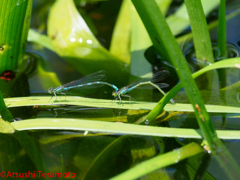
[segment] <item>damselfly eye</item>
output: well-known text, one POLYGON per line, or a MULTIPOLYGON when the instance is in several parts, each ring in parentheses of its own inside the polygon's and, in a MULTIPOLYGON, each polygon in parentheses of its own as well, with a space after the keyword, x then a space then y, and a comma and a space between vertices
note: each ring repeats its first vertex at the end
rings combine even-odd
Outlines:
POLYGON ((115 98, 117 95, 117 91, 113 91, 112 94, 115 98))
POLYGON ((50 94, 53 92, 53 88, 49 88, 48 91, 50 94))

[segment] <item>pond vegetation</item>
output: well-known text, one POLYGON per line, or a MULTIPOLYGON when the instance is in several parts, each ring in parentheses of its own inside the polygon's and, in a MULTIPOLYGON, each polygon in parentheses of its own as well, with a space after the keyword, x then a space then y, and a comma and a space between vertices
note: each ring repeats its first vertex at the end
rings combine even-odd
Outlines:
POLYGON ((34 174, 36 179, 146 179, 240 179, 238 148, 240 136, 239 126, 240 96, 239 70, 240 66, 240 36, 232 24, 240 18, 239 1, 211 0, 93 0, 0 0, 0 101, 1 171, 0 176, 6 179, 13 176, 12 171, 27 179, 30 171, 34 174))

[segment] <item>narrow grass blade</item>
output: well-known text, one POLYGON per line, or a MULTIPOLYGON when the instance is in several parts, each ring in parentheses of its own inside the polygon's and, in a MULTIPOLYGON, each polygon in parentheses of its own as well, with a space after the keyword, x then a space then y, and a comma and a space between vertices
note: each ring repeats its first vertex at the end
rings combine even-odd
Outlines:
MULTIPOLYGON (((57 101, 53 102, 53 100, 49 102, 49 101, 51 97, 49 96, 33 96, 29 97, 7 98, 5 98, 8 108, 14 107, 29 106, 60 106, 69 105, 84 106, 91 107, 112 108, 121 109, 144 110, 152 110, 157 104, 158 103, 149 102, 145 102, 135 101, 137 102, 122 101, 122 105, 119 105, 119 101, 113 102, 112 100, 100 99, 87 98, 75 96, 67 96, 65 101, 65 96, 60 98, 57 101)), ((229 106, 213 105, 206 105, 208 112, 225 113, 239 113, 240 111, 240 107, 229 106)), ((164 107, 166 111, 174 111, 193 112, 194 110, 191 104, 175 103, 177 104, 171 105, 173 104, 164 104, 163 108, 164 107)), ((178 91, 180 86, 179 85, 174 88, 178 91)), ((168 93, 166 98, 162 98, 165 99, 169 98, 169 93, 168 93)), ((151 120, 151 118, 148 119, 151 120)))
MULTIPOLYGON (((194 46, 197 61, 198 60, 200 60, 210 64, 214 63, 214 58, 213 54, 211 41, 210 36, 208 29, 206 19, 203 10, 201 2, 202 1, 186 0, 185 1, 190 21, 192 31, 194 46)), ((209 72, 205 74, 207 79, 206 87, 207 89, 211 89, 214 91, 219 91, 219 85, 216 80, 214 82, 216 72, 209 72)), ((198 64, 201 68, 206 66, 200 63, 198 64)))
MULTIPOLYGON (((91 119, 86 120, 80 119, 56 118, 40 118, 38 119, 31 119, 20 121, 10 123, 15 129, 19 131, 28 130, 65 130, 84 131, 88 131, 100 133, 109 133, 118 134, 125 135, 123 134, 130 135, 140 135, 151 136, 166 137, 187 138, 191 138, 202 139, 202 134, 201 130, 197 129, 172 128, 164 127, 156 127, 139 125, 109 122, 91 120, 91 119)), ((240 131, 230 130, 232 131, 226 130, 218 130, 217 132, 218 136, 222 139, 240 139, 240 131)))
MULTIPOLYGON (((177 38, 177 42, 180 43, 181 43, 192 38, 192 33, 187 33, 189 34, 186 34, 177 38)), ((239 15, 240 11, 240 9, 238 9, 226 15, 226 21, 230 20, 238 15, 239 15)), ((219 23, 218 22, 220 21, 216 20, 208 24, 208 27, 209 31, 213 29, 218 26, 219 23)))
MULTIPOLYGON (((173 14, 167 17, 166 20, 170 28, 173 35, 176 35, 180 33, 190 25, 189 18, 187 12, 185 3, 183 3, 177 11, 173 14)), ((210 0, 212 1, 206 0, 201 0, 203 7, 205 16, 206 15, 208 15, 212 10, 218 6, 219 2, 219 0, 210 0)))
POLYGON ((201 1, 197 0, 198 1, 192 0, 185 0, 185 2, 190 20, 191 27, 192 31, 194 44, 196 56, 196 58, 207 62, 212 63, 214 62, 214 57, 212 52, 212 48, 211 41, 209 33, 205 16, 203 10, 202 6, 201 1))
POLYGON ((220 52, 221 53, 217 56, 223 58, 227 58, 227 39, 226 34, 227 36, 226 27, 226 15, 225 17, 226 11, 226 7, 225 2, 226 4, 225 0, 220 0, 219 12, 218 21, 218 35, 217 42, 218 48, 220 52))

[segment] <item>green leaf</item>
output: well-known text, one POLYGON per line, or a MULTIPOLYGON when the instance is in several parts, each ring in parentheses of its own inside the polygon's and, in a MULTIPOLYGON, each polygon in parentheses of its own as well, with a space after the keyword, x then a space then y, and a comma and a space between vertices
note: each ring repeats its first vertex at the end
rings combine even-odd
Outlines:
MULTIPOLYGON (((0 94, 0 112, 1 116, 4 120, 9 122, 13 122, 13 117, 9 110, 8 110, 3 98, 1 91, 0 94)), ((4 126, 8 126, 5 122, 5 124, 3 123, 4 126)), ((10 128, 9 130, 11 131, 10 128)), ((4 131, 3 129, 2 131, 4 131)))
POLYGON ((28 132, 22 131, 16 131, 14 134, 14 136, 18 141, 24 149, 34 164, 36 166, 37 170, 41 171, 46 172, 47 169, 46 168, 41 154, 38 147, 34 141, 27 133, 28 132))
POLYGON ((153 158, 144 162, 128 170, 123 173, 112 178, 110 179, 113 180, 132 179, 136 179, 142 176, 152 172, 158 169, 177 163, 180 161, 192 156, 196 155, 203 152, 203 150, 199 145, 195 143, 191 143, 178 149, 153 158))
MULTIPOLYGON (((150 70, 150 65, 146 61, 143 55, 146 48, 152 44, 146 31, 139 17, 130 0, 124 0, 115 26, 111 42, 110 52, 117 57, 118 57, 128 63, 129 63, 130 59, 130 48, 131 50, 131 71, 135 76, 139 76, 145 74, 149 72, 149 69, 139 73, 140 63, 141 61, 142 67, 147 66, 150 70)), ((156 2, 161 9, 164 14, 166 13, 170 4, 172 0, 157 0, 156 2)))
MULTIPOLYGON (((187 9, 190 21, 192 31, 194 46, 196 57, 198 61, 204 62, 204 63, 198 63, 201 68, 205 66, 205 61, 206 62, 210 63, 214 63, 214 59, 211 41, 210 36, 207 25, 206 19, 204 14, 202 5, 200 1, 185 0, 185 2, 187 9)), ((214 77, 215 73, 217 72, 209 72, 207 73, 206 74, 207 82, 206 87, 214 91, 219 91, 219 87, 218 83, 214 77)))
MULTIPOLYGON (((154 46, 158 52, 160 54, 164 53, 164 57, 173 64, 182 83, 183 84, 189 99, 193 106, 195 111, 195 115, 198 123, 203 133, 204 138, 206 142, 205 142, 210 149, 213 155, 217 158, 219 162, 224 168, 228 175, 232 179, 240 177, 240 173, 238 165, 234 159, 223 144, 218 138, 215 130, 208 114, 205 107, 199 91, 193 79, 192 79, 190 71, 183 55, 165 20, 163 16, 157 6, 154 0, 142 1, 144 0, 132 0, 150 36, 154 46), (231 165, 226 166, 226 160, 231 165)), ((156 108, 161 109, 160 106, 156 108)))
MULTIPOLYGON (((151 39, 150 39, 148 34, 135 8, 134 8, 131 3, 131 47, 130 45, 131 53, 131 66, 130 71, 133 76, 139 77, 150 72, 152 72, 152 66, 146 59, 144 55, 145 52, 148 47, 152 45, 151 39)), ((156 2, 158 5, 164 16, 171 2, 170 0, 160 0, 162 1, 157 0, 156 2)))
POLYGON ((9 122, 5 121, 2 119, 0 119, 0 133, 2 133, 6 134, 4 133, 9 134, 14 133, 15 129, 13 127, 9 122))
POLYGON ((0 32, 0 71, 1 73, 6 70, 10 70, 15 71, 19 65, 22 61, 26 46, 26 40, 29 26, 30 22, 30 17, 32 4, 32 0, 25 0, 21 1, 11 0, 0 0, 0 27, 1 25, 0 32))
MULTIPOLYGON (((165 106, 176 93, 180 91, 183 87, 183 85, 181 81, 179 84, 178 84, 169 91, 159 102, 155 108, 151 111, 147 117, 148 121, 150 122, 154 120, 163 110, 164 107, 168 107, 166 106, 165 106)), ((192 76, 194 79, 203 74, 209 71, 217 69, 226 68, 239 68, 240 66, 240 58, 233 58, 231 59, 227 59, 223 61, 219 61, 215 63, 205 67, 202 69, 194 73, 192 76)), ((237 82, 234 86, 235 88, 238 87, 238 83, 237 82)), ((205 105, 206 107, 209 105, 205 105)), ((208 112, 210 112, 209 110, 208 108, 208 112)), ((226 89, 227 88, 223 89, 226 90, 226 89)))
MULTIPOLYGON (((173 35, 176 35, 180 33, 190 25, 189 20, 189 19, 185 4, 183 3, 177 11, 173 14, 167 17, 166 20, 170 28, 173 35)), ((218 6, 219 2, 219 0, 210 0, 212 1, 206 0, 201 0, 204 11, 204 14, 207 15, 214 9, 218 6)))
POLYGON ((193 36, 194 45, 195 49, 196 57, 198 60, 202 60, 207 62, 212 63, 214 62, 214 59, 212 51, 211 41, 207 25, 206 18, 205 18, 202 6, 201 1, 197 0, 198 1, 186 0, 185 0, 185 4, 186 4, 190 20, 191 27, 193 36))
MULTIPOLYGON (((74 158, 74 163, 79 169, 80 173, 78 176, 79 179, 95 179, 92 177, 97 177, 100 179, 109 179, 105 176, 110 174, 116 169, 119 167, 115 168, 115 167, 117 163, 115 161, 119 155, 122 157, 124 150, 128 149, 129 146, 125 146, 126 144, 121 136, 119 139, 118 136, 105 136, 91 137, 87 134, 78 144, 78 148, 76 154, 74 158), (108 149, 109 149, 109 145, 111 148, 111 144, 114 144, 111 149, 113 151, 108 151, 109 153, 110 154, 105 153, 107 148, 108 149), (106 163, 107 159, 109 161, 106 163), (117 142, 118 143, 113 143, 113 142, 117 142), (111 157, 111 159, 108 158, 111 157)), ((127 165, 124 163, 121 164, 126 167, 127 165)))
MULTIPOLYGON (((43 129, 51 130, 64 130, 85 131, 89 131, 101 133, 107 133, 133 135, 140 135, 151 136, 166 137, 189 138, 202 139, 202 133, 198 128, 197 130, 193 129, 176 128, 160 127, 147 126, 130 124, 117 123, 111 122, 97 121, 89 119, 87 120, 79 119, 57 118, 41 118, 37 119, 31 119, 20 121, 10 123, 15 129, 19 131, 28 130, 45 130, 43 129)), ((218 130, 217 132, 218 136, 222 139, 240 139, 240 131, 228 130, 218 130)), ((78 137, 78 135, 75 136, 78 137)))
POLYGON ((103 175, 107 174, 112 176, 125 170, 131 165, 137 164, 144 160, 151 158, 156 155, 157 151, 156 150, 154 139, 153 137, 137 137, 125 136, 121 136, 115 140, 103 149, 94 159, 91 164, 88 168, 86 172, 84 172, 84 177, 81 178, 84 179, 93 179, 97 176, 101 179, 108 179, 110 178, 103 175), (130 156, 132 160, 133 161, 126 160, 125 162, 125 157, 129 157, 130 156), (119 162, 119 156, 121 156, 121 160, 120 161, 123 163, 120 163, 119 162), (118 163, 119 163, 120 164, 116 165, 118 163), (111 157, 111 159, 108 158, 111 157), (108 171, 110 170, 111 172, 108 171))
POLYGON ((164 56, 175 66, 177 73, 184 86, 189 98, 190 102, 195 105, 196 103, 200 107, 201 113, 206 122, 203 122, 199 116, 199 113, 195 106, 195 111, 198 121, 199 125, 205 134, 205 138, 209 139, 209 144, 212 144, 213 140, 214 133, 214 129, 212 125, 209 117, 206 111, 202 100, 199 92, 195 83, 191 77, 190 71, 183 55, 177 43, 172 35, 168 26, 163 16, 158 8, 156 4, 153 0, 145 1, 140 0, 138 1, 132 0, 145 26, 148 31, 154 46, 159 53, 164 52, 164 56))
MULTIPOLYGON (((179 43, 183 43, 188 40, 192 38, 192 33, 187 33, 189 34, 186 34, 177 38, 177 42, 179 43)), ((226 15, 226 19, 227 21, 230 20, 238 15, 239 15, 240 11, 239 9, 236 10, 226 15)), ((213 29, 217 26, 218 26, 218 20, 216 20, 208 24, 208 27, 209 31, 213 29)))
POLYGON ((51 42, 51 40, 48 36, 41 34, 37 32, 32 29, 29 29, 28 39, 27 39, 28 41, 38 43, 38 44, 43 46, 43 47, 47 48, 52 51, 55 52, 55 50, 51 42))
POLYGON ((225 2, 226 4, 225 0, 220 0, 219 13, 219 18, 218 22, 219 20, 218 29, 218 36, 217 40, 218 48, 220 52, 220 54, 218 56, 222 58, 227 58, 228 55, 227 50, 227 39, 226 35, 227 37, 226 22, 226 15, 225 17, 226 11, 226 7, 225 2))
POLYGON ((130 15, 132 4, 130 0, 124 0, 122 3, 120 11, 118 15, 118 16, 111 40, 110 53, 111 53, 122 60, 123 61, 129 64, 130 64, 130 50, 129 46, 130 42, 131 24, 131 20, 130 15))
MULTIPOLYGON (((121 105, 118 104, 121 102, 117 101, 113 102, 112 100, 101 99, 87 98, 75 96, 67 96, 65 101, 65 96, 61 97, 60 100, 54 101, 54 97, 50 102, 51 96, 32 96, 30 97, 7 98, 4 99, 7 104, 8 108, 14 107, 29 106, 46 106, 61 105, 59 106, 67 105, 71 105, 84 106, 93 107, 112 108, 121 109, 144 110, 152 110, 157 104, 158 103, 149 102, 145 102, 135 101, 137 102, 122 101, 121 105)), ((239 113, 240 111, 240 107, 229 106, 213 105, 206 105, 208 112, 229 113, 239 113)), ((165 106, 165 110, 168 111, 174 111, 193 112, 194 110, 191 104, 175 103, 177 104, 168 104, 165 106)))
POLYGON ((128 64, 122 61, 108 52, 105 48, 103 48, 94 36, 77 10, 72 0, 57 0, 52 7, 50 11, 48 22, 48 36, 50 36, 55 50, 58 54, 71 64, 80 72, 85 75, 101 70, 105 70, 107 72, 108 82, 116 84, 118 86, 122 86, 127 84, 128 78, 128 64), (60 13, 62 18, 58 18, 60 13))

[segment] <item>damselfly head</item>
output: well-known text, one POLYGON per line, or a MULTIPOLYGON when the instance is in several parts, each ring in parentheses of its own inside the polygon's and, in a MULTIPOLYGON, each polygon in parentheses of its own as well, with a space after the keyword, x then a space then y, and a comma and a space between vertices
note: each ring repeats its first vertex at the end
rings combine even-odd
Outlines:
POLYGON ((112 94, 112 96, 116 97, 118 95, 117 91, 113 91, 112 94))
POLYGON ((48 93, 52 94, 53 92, 53 88, 52 87, 48 89, 48 93))

